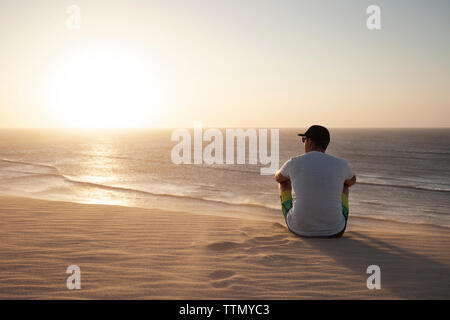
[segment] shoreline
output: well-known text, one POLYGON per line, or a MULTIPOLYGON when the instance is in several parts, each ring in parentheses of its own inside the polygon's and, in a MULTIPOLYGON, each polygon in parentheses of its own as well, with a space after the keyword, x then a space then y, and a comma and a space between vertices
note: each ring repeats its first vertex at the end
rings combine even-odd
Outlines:
POLYGON ((7 299, 375 299, 449 299, 450 237, 443 229, 421 226, 417 228, 409 226, 401 228, 401 224, 366 227, 354 220, 342 239, 310 239, 297 237, 289 232, 285 225, 273 222, 191 213, 127 207, 42 200, 0 195, 0 218, 3 222, 0 227, 1 250, 0 299, 7 299), (73 264, 79 265, 82 275, 80 291, 66 289, 67 267, 73 264), (369 290, 366 285, 368 265, 378 264, 381 269, 381 290, 369 290))

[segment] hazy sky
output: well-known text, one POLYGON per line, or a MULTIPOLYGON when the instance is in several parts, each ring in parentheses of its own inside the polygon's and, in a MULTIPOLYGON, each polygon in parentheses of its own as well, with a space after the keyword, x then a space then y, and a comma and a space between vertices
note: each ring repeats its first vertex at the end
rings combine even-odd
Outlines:
POLYGON ((1 0, 0 5, 0 127, 124 126, 129 127, 192 127, 194 120, 200 120, 209 127, 303 127, 316 123, 332 126, 401 126, 450 127, 450 1, 372 0, 289 1, 203 0, 125 1, 1 0), (366 26, 366 8, 374 3, 381 8, 381 30, 368 30, 366 26), (81 10, 81 27, 78 31, 67 28, 67 6, 77 4, 81 10))

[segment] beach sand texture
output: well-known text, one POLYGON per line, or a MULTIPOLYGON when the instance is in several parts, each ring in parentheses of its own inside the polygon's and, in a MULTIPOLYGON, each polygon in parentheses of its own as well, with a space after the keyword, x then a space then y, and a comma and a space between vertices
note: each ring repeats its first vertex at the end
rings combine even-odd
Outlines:
POLYGON ((0 196, 0 299, 323 299, 433 299, 450 299, 450 236, 445 228, 405 225, 374 225, 367 227, 357 219, 350 218, 350 229, 342 239, 304 239, 289 233, 284 225, 263 221, 179 212, 101 205, 91 205, 0 196), (374 264, 381 267, 381 290, 369 290, 366 285, 368 266, 374 264), (74 264, 81 268, 81 290, 68 290, 66 268, 74 264))

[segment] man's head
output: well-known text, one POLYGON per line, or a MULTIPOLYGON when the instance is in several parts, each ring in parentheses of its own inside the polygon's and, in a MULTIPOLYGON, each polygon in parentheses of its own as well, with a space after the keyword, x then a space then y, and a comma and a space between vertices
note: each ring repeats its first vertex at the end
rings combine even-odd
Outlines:
POLYGON ((302 140, 304 144, 305 153, 312 151, 316 151, 325 152, 326 148, 327 148, 330 141, 330 135, 328 129, 322 126, 318 125, 313 125, 304 133, 297 134, 298 136, 302 136, 302 140))

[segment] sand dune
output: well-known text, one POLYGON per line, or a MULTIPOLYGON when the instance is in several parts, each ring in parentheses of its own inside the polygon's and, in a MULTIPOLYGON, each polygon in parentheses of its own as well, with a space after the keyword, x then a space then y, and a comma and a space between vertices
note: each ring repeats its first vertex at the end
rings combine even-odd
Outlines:
POLYGON ((400 224, 365 226, 362 220, 351 219, 349 230, 342 239, 303 239, 290 234, 282 224, 242 219, 114 206, 90 205, 9 197, 0 197, 0 299, 7 299, 220 299, 354 299, 388 298, 403 299, 429 298, 450 299, 450 237, 446 229, 400 224), (381 267, 381 290, 368 290, 366 268, 373 263, 381 267), (81 268, 81 290, 66 289, 67 267, 74 264, 81 268))

